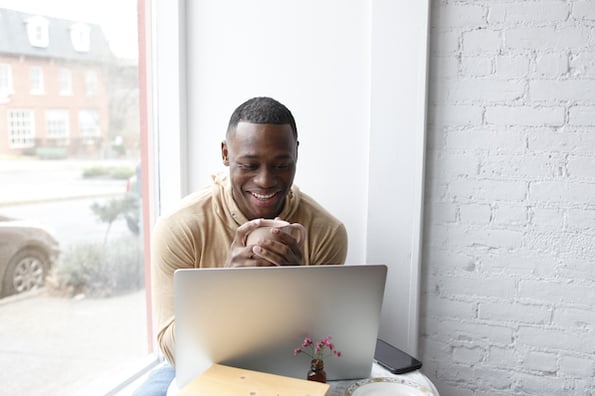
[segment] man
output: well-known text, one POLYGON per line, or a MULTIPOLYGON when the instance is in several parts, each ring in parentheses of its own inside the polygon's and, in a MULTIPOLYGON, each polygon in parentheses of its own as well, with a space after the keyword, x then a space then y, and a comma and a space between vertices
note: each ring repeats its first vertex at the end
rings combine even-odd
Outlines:
MULTIPOLYGON (((258 97, 249 100, 239 106, 231 116, 225 139, 220 145, 223 164, 229 167, 229 175, 216 175, 212 186, 184 198, 179 206, 157 222, 152 237, 151 261, 152 265, 153 304, 158 328, 157 338, 160 349, 169 363, 175 366, 174 337, 175 332, 173 274, 179 268, 224 267, 293 265, 344 264, 347 252, 347 235, 344 225, 307 195, 293 185, 298 155, 298 140, 296 124, 292 114, 284 105, 269 97, 258 97), (246 245, 246 236, 259 226, 260 220, 279 218, 288 222, 302 224, 307 232, 302 249, 292 235, 273 230, 274 238, 264 238, 251 245, 246 245)), ((170 366, 164 382, 170 383, 174 375, 170 366)))

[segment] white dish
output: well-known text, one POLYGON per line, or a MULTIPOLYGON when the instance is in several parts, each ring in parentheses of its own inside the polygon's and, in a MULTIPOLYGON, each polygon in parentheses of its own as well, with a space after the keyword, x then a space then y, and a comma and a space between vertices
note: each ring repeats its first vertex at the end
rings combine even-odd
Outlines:
POLYGON ((396 378, 378 377, 363 380, 349 386, 345 392, 345 396, 435 396, 432 390, 425 386, 415 383, 403 378, 396 378))

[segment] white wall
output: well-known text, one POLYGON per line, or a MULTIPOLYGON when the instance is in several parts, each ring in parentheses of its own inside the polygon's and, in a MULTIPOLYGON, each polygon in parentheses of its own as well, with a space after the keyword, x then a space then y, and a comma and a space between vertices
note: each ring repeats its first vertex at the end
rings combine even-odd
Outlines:
POLYGON ((425 369, 443 396, 492 395, 595 395, 595 1, 517 1, 497 2, 486 0, 469 2, 436 1, 432 10, 431 57, 426 204, 421 348, 425 369))
MULTIPOLYGON (((286 1, 262 0, 248 2, 236 0, 218 1, 177 1, 178 24, 156 23, 156 35, 169 37, 171 45, 180 45, 180 55, 168 48, 168 39, 160 40, 163 52, 174 58, 163 59, 157 51, 155 58, 159 86, 170 91, 172 85, 179 90, 172 107, 156 120, 162 147, 159 152, 160 162, 171 161, 182 170, 177 179, 171 169, 160 176, 161 208, 167 210, 180 190, 183 194, 209 183, 208 174, 221 169, 219 149, 230 114, 239 103, 253 96, 266 95, 279 99, 292 110, 297 120, 301 145, 296 184, 315 197, 346 224, 350 239, 348 264, 374 262, 390 265, 380 335, 414 354, 417 346, 418 269, 424 123, 425 62, 427 1, 396 2, 387 0, 286 1), (413 35, 403 26, 416 29, 413 35), (167 73, 173 67, 172 77, 167 73)), ((171 107, 164 97, 158 107, 171 107)), ((157 1, 157 7, 168 7, 169 2, 157 1)))

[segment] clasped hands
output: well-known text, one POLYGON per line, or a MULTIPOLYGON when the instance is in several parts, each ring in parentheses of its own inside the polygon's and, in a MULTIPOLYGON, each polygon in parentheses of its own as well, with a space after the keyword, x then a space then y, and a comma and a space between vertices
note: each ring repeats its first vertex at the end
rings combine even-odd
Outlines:
POLYGON ((303 253, 298 242, 292 235, 284 232, 277 228, 270 228, 271 238, 261 238, 254 244, 247 244, 246 240, 249 234, 254 230, 260 227, 262 219, 256 219, 247 222, 238 228, 231 246, 230 252, 225 267, 279 266, 290 265, 302 265, 303 253))

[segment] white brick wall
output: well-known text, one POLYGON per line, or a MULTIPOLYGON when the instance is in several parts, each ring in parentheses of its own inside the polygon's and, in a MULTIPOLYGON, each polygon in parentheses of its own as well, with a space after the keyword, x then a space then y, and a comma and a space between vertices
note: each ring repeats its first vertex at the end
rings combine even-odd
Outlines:
POLYGON ((427 152, 420 350, 425 372, 434 382, 443 396, 490 395, 595 395, 595 0, 432 0, 427 152))

